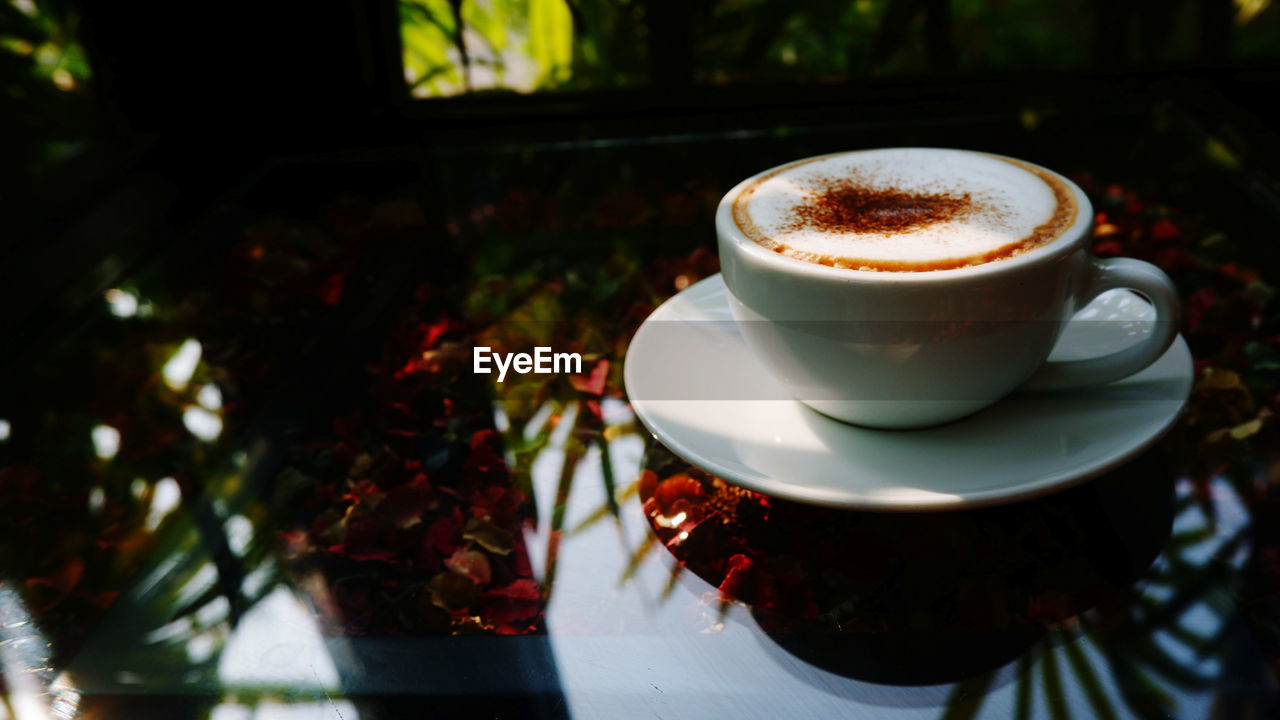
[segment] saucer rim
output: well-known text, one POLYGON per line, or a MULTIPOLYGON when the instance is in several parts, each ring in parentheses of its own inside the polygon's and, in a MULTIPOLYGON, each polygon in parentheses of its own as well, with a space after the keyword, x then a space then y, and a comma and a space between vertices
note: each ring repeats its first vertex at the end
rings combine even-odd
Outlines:
MULTIPOLYGON (((846 490, 793 484, 767 476, 746 476, 691 449, 672 434, 654 426, 649 402, 627 397, 636 419, 648 433, 686 462, 726 481, 765 495, 802 503, 839 509, 884 512, 941 512, 974 509, 1010 504, 1045 496, 1083 484, 1128 463, 1157 444, 1184 414, 1194 382, 1194 362, 1185 339, 1179 332, 1170 348, 1156 362, 1171 354, 1182 356, 1179 365, 1187 371, 1179 374, 1186 388, 1175 409, 1168 412, 1163 422, 1145 438, 1113 456, 1100 459, 1080 470, 1067 471, 1025 482, 958 495, 908 499, 904 498, 858 496, 846 490)), ((721 273, 716 273, 687 287, 664 301, 643 321, 630 341, 624 362, 624 388, 633 387, 632 357, 636 342, 651 320, 661 320, 660 313, 678 298, 708 283, 724 285, 721 273)), ((875 433, 926 433, 935 428, 912 430, 886 430, 860 427, 844 423, 805 406, 797 400, 771 400, 767 402, 790 402, 800 406, 802 411, 817 414, 824 421, 853 431, 875 433)), ((968 422, 976 414, 934 427, 943 427, 968 422)), ((1007 402, 1009 395, 996 404, 1007 402)))

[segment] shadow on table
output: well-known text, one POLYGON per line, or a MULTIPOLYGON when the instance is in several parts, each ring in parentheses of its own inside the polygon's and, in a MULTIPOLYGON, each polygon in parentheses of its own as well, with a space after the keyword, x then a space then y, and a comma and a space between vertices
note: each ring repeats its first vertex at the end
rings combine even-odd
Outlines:
MULTIPOLYGON (((1117 601, 1153 562, 1170 536, 1174 511, 1173 485, 1149 453, 1117 472, 1051 496, 1006 506, 951 513, 903 514, 847 512, 769 499, 768 522, 725 531, 751 543, 754 583, 730 582, 698 563, 715 545, 675 549, 689 568, 722 589, 747 588, 741 594, 772 648, 831 673, 878 684, 925 685, 961 680, 1004 666, 1033 647, 1047 629, 1093 608, 1117 601)), ((809 683, 816 680, 792 659, 778 663, 809 683)))
MULTIPOLYGON (((1043 635, 1043 631, 1034 629, 987 632, 923 632, 901 631, 869 632, 836 632, 815 628, 810 629, 782 623, 761 613, 753 613, 768 639, 779 649, 810 665, 840 676, 871 683, 894 685, 933 685, 953 682, 1001 667, 1015 660, 1033 647, 1043 635)), ((804 672, 793 672, 796 677, 812 683, 813 678, 804 672)), ((858 692, 857 699, 867 701, 865 693, 858 692)), ((901 698, 895 698, 893 705, 902 705, 901 698)))

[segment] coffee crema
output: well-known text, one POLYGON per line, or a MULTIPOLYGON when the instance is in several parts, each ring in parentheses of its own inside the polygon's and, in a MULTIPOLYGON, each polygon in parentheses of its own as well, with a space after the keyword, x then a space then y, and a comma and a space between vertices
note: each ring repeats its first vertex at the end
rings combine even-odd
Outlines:
POLYGON ((1046 244, 1061 236, 1077 219, 1077 202, 1071 189, 1061 178, 1036 166, 1013 159, 967 151, 916 148, 862 151, 822 156, 783 166, 756 179, 733 200, 733 216, 740 229, 757 244, 789 257, 818 264, 855 270, 913 272, 956 269, 1013 257, 1046 244))

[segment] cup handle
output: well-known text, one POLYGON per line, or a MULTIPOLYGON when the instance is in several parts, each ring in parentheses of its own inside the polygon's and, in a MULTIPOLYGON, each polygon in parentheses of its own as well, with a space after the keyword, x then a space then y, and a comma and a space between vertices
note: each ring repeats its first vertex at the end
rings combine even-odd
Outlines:
POLYGON ((1147 338, 1133 346, 1111 354, 1079 361, 1047 361, 1026 384, 1024 388, 1037 390, 1067 388, 1111 382, 1138 372, 1157 360, 1172 345, 1180 326, 1180 310, 1177 290, 1168 276, 1153 264, 1130 258, 1091 259, 1092 274, 1080 296, 1086 300, 1079 306, 1085 306, 1104 291, 1119 288, 1132 289, 1144 295, 1154 306, 1156 313, 1155 328, 1147 338))

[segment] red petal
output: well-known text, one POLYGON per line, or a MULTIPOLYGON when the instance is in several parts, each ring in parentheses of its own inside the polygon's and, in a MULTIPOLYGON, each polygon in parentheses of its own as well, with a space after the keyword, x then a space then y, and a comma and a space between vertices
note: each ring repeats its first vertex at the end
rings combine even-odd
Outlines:
MULTIPOLYGON (((479 612, 486 621, 501 625, 522 621, 528 622, 538 617, 541 611, 541 596, 532 580, 516 580, 507 587, 486 593, 482 596, 483 606, 479 612)), ((519 628, 514 633, 528 632, 528 628, 519 628)))
POLYGON ((1162 242, 1175 241, 1181 238, 1182 233, 1176 224, 1167 219, 1161 219, 1153 223, 1150 230, 1150 238, 1157 243, 1162 242))
POLYGON ((393 561, 397 558, 394 553, 388 550, 370 549, 364 549, 354 550, 345 545, 335 545, 328 548, 329 552, 344 556, 359 561, 385 561, 389 562, 393 561))
POLYGON ((389 491, 384 501, 380 504, 379 509, 385 511, 391 523, 398 526, 413 517, 422 513, 433 501, 435 493, 425 473, 417 473, 410 481, 389 491))
POLYGON ((323 283, 321 289, 321 300, 327 305, 333 306, 338 305, 341 301, 344 289, 345 281, 345 273, 336 273, 326 278, 323 283))
POLYGON ((446 316, 435 324, 419 326, 423 333, 423 338, 420 349, 425 350, 433 348, 444 335, 465 332, 467 328, 466 324, 452 319, 446 316))
POLYGON ((751 600, 747 595, 750 590, 749 579, 754 568, 754 564, 750 557, 739 553, 732 556, 727 563, 727 571, 718 589, 725 595, 729 597, 746 601, 751 600))
POLYGON ((486 429, 475 432, 472 436, 471 441, 471 446, 473 450, 483 448, 494 450, 500 444, 501 438, 499 434, 494 430, 490 429, 486 429))
POLYGON ((579 375, 569 376, 570 383, 578 391, 598 396, 603 395, 610 365, 608 359, 600 359, 587 377, 579 375))
POLYGON ((706 494, 700 482, 682 473, 673 476, 659 484, 655 490, 654 497, 663 515, 669 515, 676 501, 681 499, 692 502, 700 503, 705 500, 706 494))
POLYGON ((648 468, 642 471, 639 481, 639 496, 642 500, 648 500, 654 493, 658 484, 658 477, 656 473, 648 468))
POLYGON ((1093 252, 1100 257, 1113 257, 1123 255, 1124 251, 1123 247, 1119 242, 1112 240, 1105 240, 1094 243, 1093 252))
POLYGON ((78 558, 71 558, 57 572, 45 577, 37 577, 28 579, 25 584, 28 588, 37 587, 45 587, 57 590, 64 595, 77 585, 84 571, 85 563, 78 558))
POLYGON ((541 593, 535 581, 531 579, 523 578, 514 581, 508 585, 500 588, 496 588, 485 594, 488 596, 496 596, 520 600, 541 601, 541 593))
POLYGON ((492 575, 491 567, 487 557, 484 553, 474 550, 458 549, 443 564, 451 571, 467 576, 477 585, 484 585, 490 582, 492 575))
POLYGON ((441 518, 432 523, 426 534, 426 544, 429 548, 434 550, 442 556, 449 556, 459 547, 462 525, 460 516, 456 514, 441 518))

